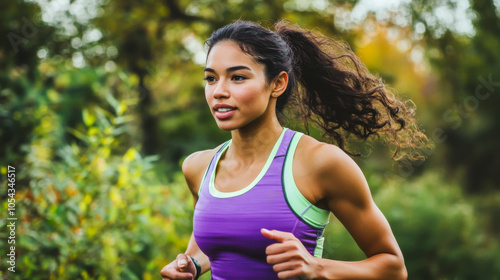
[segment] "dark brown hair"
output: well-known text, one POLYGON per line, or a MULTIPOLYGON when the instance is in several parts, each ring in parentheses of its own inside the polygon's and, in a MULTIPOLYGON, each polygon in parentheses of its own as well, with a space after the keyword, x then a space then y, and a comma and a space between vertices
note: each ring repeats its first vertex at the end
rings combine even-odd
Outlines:
POLYGON ((264 65, 267 82, 273 81, 281 71, 286 71, 289 77, 288 89, 277 99, 276 111, 281 121, 285 116, 285 110, 288 106, 294 112, 299 112, 307 130, 311 121, 324 131, 326 137, 336 142, 339 147, 349 154, 355 155, 346 148, 346 138, 353 135, 361 139, 383 135, 386 142, 395 147, 393 158, 398 160, 404 158, 415 160, 422 157, 418 150, 427 145, 427 138, 418 127, 415 117, 413 101, 400 101, 386 87, 380 78, 370 73, 365 66, 346 44, 325 36, 302 29, 285 20, 278 22, 274 27, 274 32, 252 22, 238 20, 214 32, 210 38, 205 41, 209 54, 212 47, 220 41, 229 40, 236 42, 244 52, 249 54, 259 63, 264 65))

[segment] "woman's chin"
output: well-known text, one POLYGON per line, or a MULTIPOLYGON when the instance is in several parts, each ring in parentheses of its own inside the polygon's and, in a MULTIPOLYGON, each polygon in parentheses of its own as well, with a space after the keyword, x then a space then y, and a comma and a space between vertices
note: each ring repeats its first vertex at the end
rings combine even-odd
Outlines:
POLYGON ((218 127, 222 130, 225 131, 231 131, 237 129, 238 127, 233 124, 232 124, 217 122, 218 127))

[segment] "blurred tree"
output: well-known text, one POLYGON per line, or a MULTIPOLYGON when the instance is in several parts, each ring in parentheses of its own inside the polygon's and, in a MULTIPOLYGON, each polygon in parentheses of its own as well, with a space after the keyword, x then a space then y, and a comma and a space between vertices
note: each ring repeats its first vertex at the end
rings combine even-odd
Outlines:
POLYGON ((500 7, 492 0, 472 0, 466 10, 465 17, 455 16, 450 23, 445 24, 443 19, 453 17, 458 5, 469 3, 466 1, 407 1, 406 7, 412 13, 410 26, 416 34, 425 30, 419 42, 425 50, 425 54, 439 78, 440 86, 434 94, 439 97, 445 94, 451 94, 451 102, 448 98, 441 99, 441 108, 435 122, 435 128, 444 129, 443 139, 445 140, 447 150, 446 163, 456 171, 465 170, 466 187, 469 192, 478 193, 499 190, 500 173, 496 171, 500 169, 500 148, 497 144, 500 138, 500 112, 497 107, 500 102, 500 51, 500 17, 500 7), (473 33, 466 33, 458 28, 465 25, 469 19, 473 25, 473 33))
POLYGON ((5 70, 14 67, 23 67, 27 71, 27 76, 33 81, 36 70, 35 66, 38 60, 37 53, 41 48, 53 43, 55 29, 49 26, 41 20, 40 15, 41 11, 37 4, 18 0, 15 1, 3 1, 0 5, 0 34, 3 38, 0 42, 0 68, 5 70))
POLYGON ((1 1, 0 6, 0 50, 0 140, 2 148, 0 152, 0 159, 12 161, 21 157, 13 158, 14 154, 22 155, 21 146, 29 142, 29 136, 39 120, 30 119, 30 122, 22 118, 36 106, 37 93, 29 85, 36 83, 38 79, 37 65, 38 61, 37 52, 50 45, 56 45, 54 38, 55 29, 45 24, 40 17, 40 8, 34 3, 28 3, 24 1, 1 1))

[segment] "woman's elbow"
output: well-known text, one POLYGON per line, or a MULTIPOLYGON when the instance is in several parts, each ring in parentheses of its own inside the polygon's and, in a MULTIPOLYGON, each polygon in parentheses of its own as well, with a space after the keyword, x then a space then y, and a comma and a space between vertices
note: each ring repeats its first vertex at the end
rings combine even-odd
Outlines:
POLYGON ((383 277, 384 279, 399 280, 407 280, 408 276, 408 273, 402 256, 393 255, 390 262, 389 261, 387 268, 389 269, 385 271, 388 273, 383 277))
POLYGON ((397 263, 395 268, 396 274, 394 279, 407 280, 408 276, 408 273, 405 265, 404 260, 402 257, 398 257, 397 263))
POLYGON ((402 277, 398 278, 402 280, 407 280, 408 276, 408 273, 405 265, 403 264, 405 263, 403 263, 400 275, 402 277))

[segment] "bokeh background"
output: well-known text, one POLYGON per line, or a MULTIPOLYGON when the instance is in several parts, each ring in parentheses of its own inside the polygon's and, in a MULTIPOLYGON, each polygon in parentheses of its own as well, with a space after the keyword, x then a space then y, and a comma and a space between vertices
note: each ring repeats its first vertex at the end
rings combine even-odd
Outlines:
MULTIPOLYGON (((283 17, 301 26, 349 43, 371 71, 377 73, 400 97, 414 100, 418 118, 431 143, 424 161, 394 163, 389 149, 376 142, 356 144, 364 155, 356 159, 368 180, 375 200, 388 219, 404 254, 410 279, 500 279, 500 101, 500 0, 364 1, 302 0, 196 0, 133 1, 129 0, 12 0, 0 2, 0 166, 1 170, 0 275, 5 279, 159 279, 161 268, 185 250, 192 228, 193 202, 180 170, 181 160, 194 151, 211 148, 230 138, 229 134, 218 129, 205 103, 203 73, 205 54, 203 42, 216 29, 238 19, 257 21, 267 27, 283 17), (16 168, 16 273, 7 271, 8 203, 8 165, 16 168)), ((365 257, 339 222, 333 217, 326 231, 325 257, 342 260, 360 260, 365 257)), ((320 134, 312 128, 311 135, 320 138, 320 134)))

